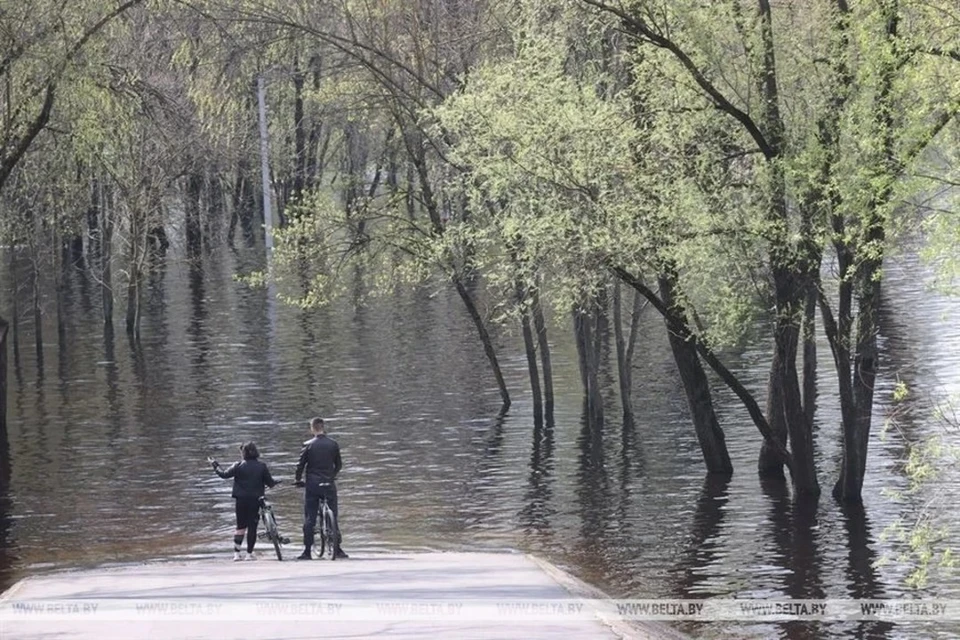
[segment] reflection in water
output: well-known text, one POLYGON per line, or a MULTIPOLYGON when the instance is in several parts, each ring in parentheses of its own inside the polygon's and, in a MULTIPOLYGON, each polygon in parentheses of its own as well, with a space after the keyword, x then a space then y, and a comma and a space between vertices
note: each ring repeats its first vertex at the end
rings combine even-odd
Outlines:
POLYGON ((603 416, 590 416, 588 409, 585 405, 581 421, 581 429, 577 444, 580 450, 577 474, 577 495, 581 522, 580 535, 575 546, 583 555, 596 554, 602 557, 602 551, 597 543, 601 539, 608 520, 608 510, 609 480, 605 464, 603 416))
POLYGON ((109 324, 104 327, 103 336, 104 358, 103 364, 105 369, 106 377, 105 391, 108 410, 109 433, 109 444, 114 445, 121 434, 122 424, 122 409, 120 397, 119 372, 115 351, 115 335, 113 325, 109 324))
MULTIPOLYGON (((870 530, 870 522, 862 505, 843 505, 844 527, 848 543, 848 561, 844 572, 847 582, 846 589, 848 597, 856 599, 881 599, 887 597, 879 578, 875 564, 878 558, 876 553, 872 547, 873 541, 870 530)), ((895 627, 889 622, 860 622, 856 628, 855 637, 870 640, 887 640, 895 627)))
POLYGON ((551 533, 550 521, 556 510, 551 506, 552 490, 552 474, 554 466, 553 456, 554 444, 554 424, 538 422, 534 426, 527 491, 524 495, 524 505, 519 514, 520 523, 527 535, 549 538, 551 533))
MULTIPOLYGON (((262 252, 238 250, 187 263, 174 258, 151 269, 140 342, 103 332, 99 306, 88 304, 89 274, 78 271, 78 305, 67 299, 67 336, 55 376, 37 377, 34 359, 25 357, 11 378, 9 446, 0 451, 6 469, 0 499, 0 583, 47 568, 195 553, 221 555, 232 524, 228 484, 213 481, 202 459, 208 453, 234 456, 236 442, 254 438, 279 477, 291 477, 308 417, 323 412, 344 451, 343 518, 353 549, 514 547, 543 554, 619 597, 901 597, 898 572, 873 565, 876 557, 892 549, 875 535, 906 510, 881 496, 882 488, 902 486, 896 463, 903 450, 898 440, 872 439, 866 489, 870 516, 840 510, 826 497, 818 507, 792 504, 786 485, 760 483, 754 473, 758 436, 736 400, 718 389, 715 399, 737 474, 728 480, 704 479, 702 460, 660 320, 644 316, 635 377, 635 425, 622 425, 608 342, 600 345, 605 423, 585 420, 575 346, 563 315, 552 332, 557 405, 554 424, 534 426, 521 339, 496 328, 493 332, 504 375, 515 398, 511 413, 491 422, 501 405, 474 328, 456 295, 435 282, 416 293, 394 292, 364 304, 362 281, 374 279, 359 271, 344 303, 310 313, 273 305, 269 293, 233 282, 231 275, 263 268, 262 252)), ((947 380, 960 389, 960 359, 943 347, 943 336, 960 340, 960 330, 919 314, 924 300, 912 299, 909 305, 885 309, 882 323, 890 367, 879 384, 889 386, 898 371, 918 390, 947 380)), ((716 625, 691 631, 730 638, 911 637, 909 631, 887 625, 716 625)), ((838 410, 828 382, 820 380, 818 451, 821 479, 832 482, 836 472, 838 410)), ((769 348, 758 345, 724 357, 752 389, 762 389, 769 366, 769 348)), ((294 492, 277 492, 275 504, 282 525, 295 529, 301 507, 294 492)), ((917 397, 907 427, 919 436, 930 432, 929 408, 917 397)), ((944 599, 960 596, 960 583, 945 575, 935 592, 944 599)), ((29 325, 19 337, 29 345, 29 325)), ((489 305, 478 287, 478 304, 489 305)))
POLYGON ((196 401, 191 404, 198 420, 205 425, 210 421, 209 412, 214 403, 213 385, 214 380, 209 367, 211 352, 210 338, 207 334, 208 311, 205 296, 205 284, 202 257, 195 256, 190 260, 189 271, 190 315, 186 331, 191 347, 190 370, 196 401))
POLYGON ((11 472, 10 448, 7 433, 0 429, 0 585, 7 586, 12 580, 13 568, 16 563, 16 543, 11 534, 12 515, 10 490, 11 472))
POLYGON ((679 576, 674 592, 682 599, 693 599, 717 596, 722 594, 713 593, 706 574, 701 569, 717 564, 722 556, 721 530, 729 497, 730 478, 723 476, 707 475, 697 499, 689 536, 683 547, 678 560, 676 572, 679 576))
MULTIPOLYGON (((784 580, 777 591, 788 598, 803 600, 825 598, 821 561, 817 546, 818 524, 818 504, 809 500, 793 500, 788 490, 787 484, 779 479, 761 479, 761 485, 764 495, 769 499, 769 532, 784 580)), ((794 622, 782 624, 785 637, 797 640, 813 640, 823 635, 825 625, 809 622, 794 622)))

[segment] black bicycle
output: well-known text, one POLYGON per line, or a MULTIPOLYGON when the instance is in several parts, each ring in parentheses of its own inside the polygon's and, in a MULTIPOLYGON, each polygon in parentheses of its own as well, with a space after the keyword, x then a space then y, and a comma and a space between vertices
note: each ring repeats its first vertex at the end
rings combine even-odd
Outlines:
MULTIPOLYGON (((330 560, 336 560, 337 539, 338 533, 336 518, 325 497, 320 497, 320 549, 319 558, 323 558, 325 553, 329 552, 330 560)), ((331 483, 321 483, 319 487, 332 486, 331 483)))
POLYGON ((290 539, 281 535, 279 531, 276 518, 272 506, 267 500, 265 496, 260 496, 259 501, 260 510, 259 513, 264 529, 257 534, 259 539, 267 539, 272 543, 275 550, 278 561, 282 561, 282 556, 281 545, 290 543, 290 539))

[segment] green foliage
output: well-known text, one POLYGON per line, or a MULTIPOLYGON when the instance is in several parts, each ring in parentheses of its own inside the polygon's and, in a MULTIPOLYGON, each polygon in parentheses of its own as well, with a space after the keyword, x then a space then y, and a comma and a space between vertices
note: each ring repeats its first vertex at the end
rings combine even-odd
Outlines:
POLYGON ((902 467, 908 486, 902 491, 885 491, 888 498, 902 504, 913 516, 898 519, 883 531, 880 540, 893 542, 896 549, 894 553, 880 559, 883 564, 895 562, 906 570, 905 584, 914 589, 924 589, 934 576, 956 571, 956 553, 951 545, 952 531, 941 523, 939 516, 955 499, 946 481, 946 474, 951 473, 960 461, 960 447, 954 444, 959 425, 950 402, 940 403, 934 420, 945 432, 912 442, 897 425, 898 419, 902 419, 903 405, 908 397, 906 385, 899 381, 893 392, 895 408, 888 422, 894 425, 903 440, 907 451, 902 467))

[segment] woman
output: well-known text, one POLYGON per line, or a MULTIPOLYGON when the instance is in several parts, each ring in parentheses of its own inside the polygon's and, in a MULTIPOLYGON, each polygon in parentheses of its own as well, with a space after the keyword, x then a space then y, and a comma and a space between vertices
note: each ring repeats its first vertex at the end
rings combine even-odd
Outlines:
POLYGON ((259 453, 253 441, 242 444, 240 448, 243 459, 223 470, 215 459, 208 458, 215 472, 222 478, 234 478, 232 496, 236 501, 236 529, 234 537, 234 561, 242 560, 241 546, 245 533, 247 537, 247 560, 256 560, 254 553, 259 515, 259 500, 264 494, 264 487, 273 487, 280 483, 273 479, 265 463, 259 461, 259 453))

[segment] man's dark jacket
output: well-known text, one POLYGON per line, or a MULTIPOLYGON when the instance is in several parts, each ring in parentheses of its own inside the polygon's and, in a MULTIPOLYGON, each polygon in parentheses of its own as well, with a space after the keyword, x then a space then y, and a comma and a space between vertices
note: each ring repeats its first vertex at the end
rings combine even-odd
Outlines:
POLYGON ((321 434, 305 442, 301 452, 295 475, 296 481, 300 481, 306 470, 306 482, 308 487, 314 487, 322 483, 333 483, 342 466, 339 443, 323 434, 321 434))

